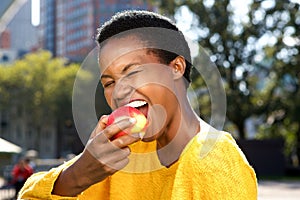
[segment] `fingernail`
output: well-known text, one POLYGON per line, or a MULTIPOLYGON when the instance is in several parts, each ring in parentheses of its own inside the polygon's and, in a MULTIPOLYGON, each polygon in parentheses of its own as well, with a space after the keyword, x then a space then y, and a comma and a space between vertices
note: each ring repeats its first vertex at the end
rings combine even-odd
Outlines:
POLYGON ((134 118, 130 118, 129 121, 131 124, 135 124, 136 123, 136 119, 134 118))
POLYGON ((138 132, 140 133, 135 133, 131 134, 131 136, 136 138, 143 139, 143 138, 145 134, 145 132, 138 132))
POLYGON ((139 136, 142 140, 145 134, 145 132, 141 132, 140 131, 139 136))

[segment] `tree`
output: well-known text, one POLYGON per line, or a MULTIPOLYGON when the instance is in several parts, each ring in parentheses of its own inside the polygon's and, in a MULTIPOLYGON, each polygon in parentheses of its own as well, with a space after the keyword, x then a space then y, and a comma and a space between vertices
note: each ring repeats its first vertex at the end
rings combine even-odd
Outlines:
POLYGON ((80 65, 74 64, 67 64, 66 60, 59 58, 52 58, 51 52, 43 51, 28 54, 22 59, 18 60, 12 64, 0 67, 0 109, 10 109, 15 108, 19 110, 18 115, 22 115, 27 124, 30 124, 31 129, 34 129, 38 136, 35 143, 35 148, 39 148, 39 138, 43 132, 43 128, 53 122, 55 125, 55 120, 61 121, 64 120, 72 120, 72 108, 71 104, 72 100, 73 83, 80 65))
POLYGON ((274 109, 268 109, 266 117, 267 123, 261 127, 262 135, 266 135, 269 137, 274 137, 279 136, 284 137, 287 145, 288 146, 287 153, 297 155, 298 159, 300 158, 300 92, 299 88, 300 68, 300 57, 299 53, 300 49, 300 32, 299 28, 300 22, 300 5, 294 1, 278 1, 266 9, 262 10, 262 2, 258 1, 252 4, 252 8, 262 14, 262 21, 255 21, 257 25, 265 29, 265 34, 274 38, 275 44, 264 49, 265 57, 272 64, 273 76, 278 80, 274 90, 277 100, 272 107, 274 109))
MULTIPOLYGON (((228 104, 227 111, 227 117, 229 121, 236 125, 241 138, 246 138, 245 125, 245 121, 251 117, 256 116, 262 117, 263 125, 268 125, 273 127, 280 126, 284 131, 276 131, 272 134, 280 135, 285 137, 287 131, 297 136, 298 140, 298 152, 300 152, 299 95, 299 68, 300 64, 299 51, 300 42, 299 35, 300 15, 299 4, 292 0, 288 1, 257 0, 246 2, 236 10, 234 1, 226 0, 215 1, 203 0, 196 1, 192 0, 185 1, 161 1, 160 7, 162 13, 166 13, 173 16, 180 15, 181 10, 188 8, 192 14, 193 20, 190 24, 188 31, 192 31, 197 34, 197 39, 200 45, 206 49, 210 54, 211 60, 215 62, 220 72, 225 85, 228 104), (243 15, 236 15, 239 10, 244 11, 243 15)), ((195 87, 199 87, 202 81, 196 81, 195 87)), ((210 113, 204 113, 205 116, 210 113)), ((266 131, 264 134, 269 135, 266 131)))

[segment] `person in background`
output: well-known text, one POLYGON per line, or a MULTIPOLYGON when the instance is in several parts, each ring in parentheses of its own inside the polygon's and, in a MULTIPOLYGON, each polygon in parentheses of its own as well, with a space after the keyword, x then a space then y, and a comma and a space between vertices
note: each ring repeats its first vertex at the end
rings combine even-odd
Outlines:
POLYGON ((106 100, 110 107, 114 110, 126 105, 137 108, 146 116, 149 123, 143 137, 139 137, 126 134, 115 139, 111 139, 116 134, 135 125, 136 120, 132 118, 125 118, 108 126, 108 116, 102 116, 90 137, 82 153, 64 164, 49 171, 37 173, 27 180, 20 193, 19 199, 59 199, 120 200, 187 200, 191 199, 238 200, 257 200, 257 182, 255 173, 242 152, 229 133, 215 129, 198 117, 191 106, 187 97, 187 89, 190 83, 191 59, 189 47, 182 33, 170 19, 161 15, 147 11, 128 10, 116 14, 98 30, 97 41, 99 45, 99 62, 101 74, 100 80, 103 86, 106 100))
POLYGON ((21 158, 18 162, 13 168, 11 174, 12 172, 12 182, 15 188, 16 192, 16 197, 18 193, 23 186, 27 179, 33 174, 33 170, 31 166, 29 164, 29 160, 25 158, 21 158))
POLYGON ((36 166, 37 168, 35 161, 34 162, 33 158, 26 157, 25 160, 25 161, 32 169, 34 173, 36 170, 36 166))

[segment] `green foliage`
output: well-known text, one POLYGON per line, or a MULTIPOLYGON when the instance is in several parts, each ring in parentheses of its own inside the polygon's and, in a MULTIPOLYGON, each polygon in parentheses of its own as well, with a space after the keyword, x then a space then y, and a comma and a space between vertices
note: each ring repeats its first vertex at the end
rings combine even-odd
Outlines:
POLYGON ((38 125, 45 121, 47 116, 59 116, 65 113, 66 114, 71 115, 71 107, 73 84, 80 65, 74 64, 70 64, 66 65, 66 60, 59 58, 52 58, 51 52, 43 51, 39 51, 39 52, 27 54, 24 58, 15 62, 10 65, 0 67, 0 94, 1 98, 0 103, 0 109, 15 106, 27 113, 30 113, 32 121, 38 125))
MULTIPOLYGON (((230 123, 233 123, 238 130, 241 138, 246 137, 245 126, 245 120, 252 117, 259 117, 263 120, 259 131, 258 138, 271 137, 284 137, 287 144, 287 152, 291 153, 292 149, 296 149, 300 158, 300 93, 299 89, 300 71, 300 28, 300 4, 293 1, 278 1, 256 0, 240 5, 239 9, 246 10, 243 16, 237 16, 234 8, 233 1, 227 0, 214 1, 206 0, 180 0, 176 1, 163 1, 160 5, 161 12, 173 15, 180 13, 183 7, 187 7, 193 15, 193 20, 188 30, 197 33, 197 39, 200 45, 210 52, 211 58, 216 64, 220 72, 226 88, 227 102, 227 117, 230 123)), ((203 87, 202 77, 196 78, 194 88, 203 87)), ((199 104, 210 105, 201 95, 199 104)), ((210 115, 209 111, 200 108, 202 115, 210 115)), ((184 19, 185 15, 180 17, 184 19)))

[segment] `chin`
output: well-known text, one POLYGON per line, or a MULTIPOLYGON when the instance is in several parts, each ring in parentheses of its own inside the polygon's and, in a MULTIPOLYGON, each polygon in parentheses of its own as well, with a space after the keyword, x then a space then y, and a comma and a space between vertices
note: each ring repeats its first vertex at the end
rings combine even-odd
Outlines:
POLYGON ((146 130, 146 132, 144 136, 141 140, 144 142, 151 142, 156 140, 161 136, 162 132, 158 132, 157 134, 157 130, 155 134, 152 133, 154 132, 149 132, 149 130, 146 130))

